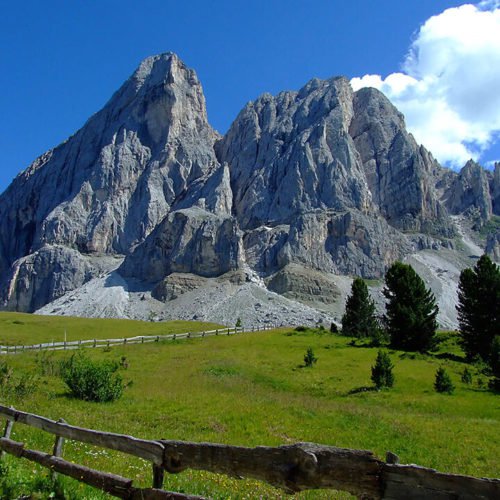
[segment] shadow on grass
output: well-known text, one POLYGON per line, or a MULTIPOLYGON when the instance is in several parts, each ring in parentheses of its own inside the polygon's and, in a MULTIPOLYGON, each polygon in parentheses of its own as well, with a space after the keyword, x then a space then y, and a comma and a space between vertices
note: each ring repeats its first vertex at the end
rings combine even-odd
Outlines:
POLYGON ((446 352, 444 353, 435 354, 434 357, 438 359, 444 359, 462 363, 466 363, 467 361, 465 357, 466 356, 462 356, 455 354, 446 352))
POLYGON ((346 393, 347 396, 361 393, 370 392, 376 392, 379 390, 374 386, 363 386, 352 389, 346 393))

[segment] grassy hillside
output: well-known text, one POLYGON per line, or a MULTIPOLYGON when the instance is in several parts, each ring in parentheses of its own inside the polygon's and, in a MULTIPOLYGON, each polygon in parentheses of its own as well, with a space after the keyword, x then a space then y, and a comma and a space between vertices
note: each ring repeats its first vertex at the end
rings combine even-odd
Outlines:
MULTIPOLYGON (((387 449, 399 455, 403 463, 415 463, 444 471, 491 477, 500 477, 497 454, 500 431, 500 398, 478 386, 476 369, 472 387, 459 382, 464 366, 453 335, 445 334, 438 357, 389 351, 395 366, 396 387, 387 391, 367 391, 362 389, 371 386, 370 369, 378 352, 374 348, 349 346, 349 339, 318 331, 300 332, 282 329, 270 332, 142 345, 113 347, 110 351, 86 350, 94 358, 116 360, 126 357, 128 369, 122 371, 123 378, 133 382, 120 401, 103 404, 83 402, 69 397, 63 384, 52 372, 68 353, 24 354, 6 358, 15 374, 36 373, 38 378, 37 390, 27 398, 2 397, 2 403, 57 419, 62 417, 72 424, 142 437, 218 442, 249 446, 276 445, 307 441, 352 448, 371 449, 382 459, 387 449), (434 374, 439 366, 447 368, 457 388, 454 395, 440 395, 433 391, 434 374), (319 359, 314 368, 302 368, 303 356, 310 345, 319 359)), ((282 498, 284 493, 254 481, 242 481, 200 472, 187 471, 179 475, 166 475, 165 488, 219 498, 282 498)), ((67 443, 65 457, 98 468, 133 478, 145 487, 151 484, 151 468, 144 461, 77 443, 67 443)), ((53 439, 50 435, 16 424, 12 438, 49 452, 53 439)), ((37 470, 30 465, 21 470, 13 458, 7 464, 15 464, 13 473, 25 478, 37 470)), ((301 493, 298 498, 332 498, 332 491, 301 493)), ((76 486, 76 498, 91 498, 89 491, 76 486)), ((93 493, 94 498, 104 497, 93 493)))
POLYGON ((208 323, 189 321, 149 322, 119 319, 101 319, 38 315, 8 312, 0 312, 0 345, 25 345, 46 342, 63 342, 66 334, 66 341, 94 339, 120 338, 144 335, 159 335, 173 333, 182 333, 190 331, 198 331, 215 329, 220 326, 214 323, 208 323))

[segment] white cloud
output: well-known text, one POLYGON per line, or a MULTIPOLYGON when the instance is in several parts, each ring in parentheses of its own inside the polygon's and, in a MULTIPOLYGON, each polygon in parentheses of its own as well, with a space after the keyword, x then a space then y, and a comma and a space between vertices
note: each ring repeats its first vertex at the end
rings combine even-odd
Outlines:
POLYGON ((368 86, 377 88, 384 92, 405 115, 408 128, 414 135, 418 142, 423 144, 443 163, 460 168, 469 158, 479 159, 482 152, 489 147, 500 130, 500 0, 485 0, 475 5, 469 4, 449 9, 427 20, 419 29, 402 66, 402 71, 383 78, 379 75, 366 75, 361 78, 353 78, 351 82, 355 90, 368 86))

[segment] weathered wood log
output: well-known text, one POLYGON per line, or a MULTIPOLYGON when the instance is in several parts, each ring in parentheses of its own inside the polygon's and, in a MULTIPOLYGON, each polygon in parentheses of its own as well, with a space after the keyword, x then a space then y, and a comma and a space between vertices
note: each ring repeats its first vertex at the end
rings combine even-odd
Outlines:
POLYGON ((106 473, 99 471, 77 464, 72 463, 57 457, 39 451, 27 449, 23 443, 16 442, 6 438, 0 438, 0 448, 6 452, 20 458, 24 458, 37 463, 56 472, 57 472, 99 489, 119 498, 127 499, 162 500, 172 499, 179 500, 203 500, 202 497, 193 496, 153 489, 152 488, 142 489, 133 487, 133 480, 114 474, 106 473))
POLYGON ((371 452, 330 447, 307 443, 300 443, 293 446, 248 448, 206 443, 192 443, 162 440, 165 450, 164 468, 169 472, 176 473, 188 468, 225 474, 235 477, 245 477, 258 479, 291 493, 307 489, 328 488, 346 491, 365 498, 381 498, 379 475, 382 463, 375 458, 371 452))
POLYGON ((401 465, 385 464, 382 468, 381 476, 383 491, 383 498, 388 500, 404 498, 408 500, 426 499, 449 500, 464 499, 462 500, 485 499, 498 500, 500 496, 500 480, 496 479, 475 478, 470 476, 441 473, 433 469, 412 465, 401 465))
MULTIPOLYGON (((52 455, 56 457, 62 457, 62 455, 64 444, 64 438, 56 435, 53 451, 52 455)), ((54 481, 57 477, 57 473, 54 471, 52 471, 52 478, 54 481)), ((58 423, 67 423, 63 420, 65 419, 60 419, 59 418, 58 423)))
POLYGON ((65 438, 88 443, 94 445, 119 451, 133 455, 151 461, 157 465, 161 465, 163 461, 163 445, 156 441, 139 439, 126 435, 98 431, 82 428, 64 423, 59 423, 41 416, 31 414, 5 407, 0 405, 0 414, 11 420, 25 424, 65 438))
MULTIPOLYGON (((7 420, 4 430, 3 437, 9 439, 11 435, 12 430, 14 423, 12 420, 7 420)), ((0 457, 3 457, 5 453, 3 450, 0 454, 0 457)))

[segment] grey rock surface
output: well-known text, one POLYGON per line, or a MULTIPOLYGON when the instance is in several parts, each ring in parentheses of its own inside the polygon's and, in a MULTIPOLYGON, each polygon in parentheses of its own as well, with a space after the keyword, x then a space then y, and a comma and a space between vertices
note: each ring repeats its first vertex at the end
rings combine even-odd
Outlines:
MULTIPOLYGON (((461 214, 468 213, 471 217, 476 218, 482 223, 490 219, 493 213, 492 198, 490 191, 490 185, 487 172, 478 164, 470 159, 453 181, 445 194, 446 204, 451 214, 461 214)), ((499 176, 500 172, 495 175, 499 176)))
POLYGON ((103 109, 90 118, 83 128, 61 145, 38 158, 29 168, 20 174, 0 197, 0 277, 6 273, 15 260, 35 252, 44 245, 63 245, 83 253, 111 253, 126 254, 146 237, 164 218, 179 195, 196 179, 208 176, 219 168, 213 148, 217 135, 208 124, 203 93, 195 73, 189 69, 172 53, 145 59, 136 71, 113 96, 103 109))
MULTIPOLYGON (((159 318, 196 316, 187 300, 203 301, 202 318, 232 322, 239 309, 247 320, 279 322, 279 310, 302 322, 338 320, 352 275, 379 280, 393 261, 411 257, 445 298, 448 310, 458 273, 480 249, 462 216, 478 213, 483 224, 500 209, 500 164, 490 174, 471 162, 459 174, 443 168, 407 133, 402 115, 377 89, 363 89, 354 94, 346 78, 313 79, 300 90, 263 95, 245 106, 223 138, 208 124, 203 91, 194 71, 186 67, 174 53, 147 58, 101 110, 64 143, 41 156, 14 180, 0 198, 0 295, 3 309, 147 318, 152 309, 159 318), (442 268, 450 271, 432 280, 440 265, 439 252, 447 256, 442 268)), ((454 322, 453 314, 446 314, 446 324, 454 322)), ((496 252, 494 240, 487 247, 496 252)))
POLYGON ((137 247, 132 254, 127 257, 120 269, 120 273, 126 277, 135 277, 152 283, 156 283, 172 273, 191 273, 207 277, 215 277, 238 268, 241 260, 241 235, 233 217, 216 215, 198 207, 193 207, 171 212, 146 240, 143 244, 137 247))

